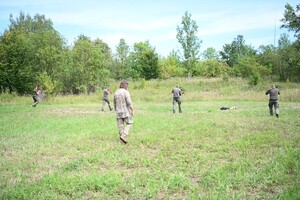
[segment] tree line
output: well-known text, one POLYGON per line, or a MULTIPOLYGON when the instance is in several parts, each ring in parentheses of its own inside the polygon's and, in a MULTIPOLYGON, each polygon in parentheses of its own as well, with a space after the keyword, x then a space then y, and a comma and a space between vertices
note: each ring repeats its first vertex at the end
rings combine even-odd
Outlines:
POLYGON ((108 45, 102 40, 98 38, 93 40, 84 35, 79 35, 72 46, 68 46, 64 37, 54 29, 52 21, 43 15, 37 14, 33 17, 21 11, 16 19, 10 14, 10 25, 0 36, 0 93, 10 93, 14 92, 20 95, 31 94, 35 86, 46 89, 48 94, 77 94, 94 92, 96 87, 103 87, 109 84, 108 79, 142 79, 146 80, 162 78, 202 76, 207 77, 240 77, 249 78, 250 84, 256 85, 261 79, 267 77, 273 80, 300 82, 300 76, 300 3, 294 8, 286 3, 284 14, 281 20, 283 23, 282 27, 294 32, 296 40, 292 42, 287 34, 281 35, 277 46, 271 45, 262 45, 257 49, 247 45, 243 36, 238 34, 230 44, 224 44, 222 49, 219 53, 213 48, 208 48, 201 53, 200 49, 202 41, 197 37, 198 27, 191 14, 185 11, 181 24, 177 26, 177 33, 176 37, 182 48, 171 52, 165 58, 159 55, 149 41, 137 42, 131 47, 126 43, 125 39, 120 39, 114 55, 108 45))

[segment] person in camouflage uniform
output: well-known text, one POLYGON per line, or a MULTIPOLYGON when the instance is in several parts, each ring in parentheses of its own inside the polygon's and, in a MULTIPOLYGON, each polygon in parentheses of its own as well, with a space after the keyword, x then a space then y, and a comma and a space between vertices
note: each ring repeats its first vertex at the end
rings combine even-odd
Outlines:
POLYGON ((110 92, 109 88, 105 87, 105 89, 103 91, 103 102, 101 107, 101 111, 104 111, 104 107, 106 103, 107 103, 110 110, 111 111, 112 110, 109 99, 108 100, 108 95, 111 94, 111 90, 110 92))
POLYGON ((270 89, 267 90, 265 94, 268 95, 269 95, 269 105, 268 103, 270 115, 273 116, 273 107, 275 108, 275 112, 277 119, 279 116, 279 108, 278 95, 280 95, 280 93, 279 89, 276 88, 275 85, 272 85, 270 89))
POLYGON ((120 138, 122 142, 126 144, 127 142, 126 137, 129 133, 130 128, 132 127, 133 121, 132 117, 134 116, 134 109, 132 103, 131 97, 129 91, 127 90, 128 86, 128 82, 126 80, 122 80, 120 84, 119 88, 114 94, 114 107, 116 114, 117 121, 119 133, 120 138))
POLYGON ((176 104, 178 104, 179 109, 179 113, 182 113, 181 104, 181 100, 180 95, 181 97, 182 92, 179 87, 180 86, 175 86, 177 87, 173 88, 172 92, 173 96, 173 113, 177 112, 176 111, 176 104))

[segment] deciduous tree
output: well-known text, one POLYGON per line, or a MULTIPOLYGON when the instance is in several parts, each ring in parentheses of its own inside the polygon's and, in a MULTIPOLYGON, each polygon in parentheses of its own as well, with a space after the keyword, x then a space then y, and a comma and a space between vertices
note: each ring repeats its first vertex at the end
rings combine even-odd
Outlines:
POLYGON ((144 78, 147 80, 152 79, 159 78, 159 73, 158 60, 158 56, 156 52, 155 53, 155 48, 150 45, 149 41, 144 42, 134 43, 134 50, 129 58, 130 60, 130 68, 131 66, 130 72, 130 76, 133 78, 144 78))
POLYGON ((282 28, 286 28, 290 31, 294 31, 295 32, 295 36, 299 42, 300 40, 300 4, 296 5, 295 11, 294 9, 288 2, 285 6, 284 18, 281 19, 281 20, 283 23, 282 28))
POLYGON ((219 54, 214 48, 210 47, 206 49, 202 54, 203 59, 206 60, 218 60, 219 58, 219 54))
POLYGON ((239 58, 250 56, 255 56, 256 54, 256 50, 255 50, 250 46, 245 44, 245 41, 243 36, 242 35, 238 35, 231 44, 226 44, 223 46, 223 50, 220 53, 221 56, 223 60, 225 60, 230 67, 234 67, 235 64, 237 64, 239 58))
POLYGON ((120 39, 119 43, 116 47, 116 51, 115 60, 113 68, 114 69, 113 71, 115 75, 115 78, 119 79, 126 78, 126 77, 128 73, 126 72, 128 69, 128 59, 130 52, 130 48, 127 44, 125 40, 126 39, 120 39))
POLYGON ((40 76, 42 73, 50 77, 48 80, 53 80, 59 67, 61 67, 61 57, 60 55, 64 47, 64 40, 60 35, 53 27, 52 21, 50 19, 46 19, 44 15, 37 14, 33 17, 26 15, 21 11, 19 15, 15 20, 11 14, 10 17, 10 24, 8 30, 5 30, 0 39, 1 50, 0 54, 1 60, 0 66, 1 70, 0 82, 1 86, 1 92, 8 90, 10 92, 15 91, 20 94, 32 93, 31 92, 36 84, 40 87, 44 87, 46 86, 40 76))
POLYGON ((191 19, 191 14, 190 14, 186 11, 183 17, 182 18, 181 27, 177 25, 177 33, 176 37, 178 41, 182 46, 183 49, 184 65, 187 69, 188 77, 192 77, 192 69, 199 56, 200 49, 202 41, 197 37, 198 27, 195 21, 191 19))
POLYGON ((103 45, 98 46, 97 40, 93 42, 93 41, 84 37, 80 37, 75 43, 73 50, 73 60, 77 75, 75 80, 77 92, 81 92, 85 91, 89 93, 94 90, 95 87, 99 82, 108 77, 110 71, 106 67, 105 62, 105 58, 107 51, 103 51, 103 45))
POLYGON ((161 78, 167 78, 184 76, 185 73, 186 75, 186 69, 182 64, 180 60, 180 58, 177 53, 173 50, 166 58, 163 58, 159 59, 159 66, 160 70, 161 78))

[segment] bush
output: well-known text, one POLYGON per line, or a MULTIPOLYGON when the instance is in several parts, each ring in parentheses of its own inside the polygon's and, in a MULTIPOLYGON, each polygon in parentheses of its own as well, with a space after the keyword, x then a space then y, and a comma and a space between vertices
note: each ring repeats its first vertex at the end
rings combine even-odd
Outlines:
POLYGON ((146 80, 144 79, 139 79, 139 80, 134 82, 134 84, 133 89, 144 89, 146 85, 146 80))
POLYGON ((238 60, 238 62, 235 66, 234 64, 234 70, 236 75, 245 78, 253 76, 253 78, 258 80, 257 77, 262 76, 266 76, 270 74, 271 73, 269 69, 266 67, 261 65, 257 62, 255 58, 247 57, 246 57, 238 60))
POLYGON ((16 92, 11 92, 13 93, 4 93, 0 94, 0 101, 2 102, 6 102, 12 100, 16 97, 18 96, 16 92))
POLYGON ((229 73, 230 69, 228 65, 224 62, 221 62, 217 60, 208 60, 206 61, 197 63, 194 69, 193 73, 195 76, 199 76, 199 75, 210 78, 211 77, 219 77, 225 74, 229 73))
POLYGON ((260 79, 260 76, 257 74, 254 74, 250 75, 250 76, 249 80, 250 78, 249 83, 250 85, 255 86, 259 83, 260 79))

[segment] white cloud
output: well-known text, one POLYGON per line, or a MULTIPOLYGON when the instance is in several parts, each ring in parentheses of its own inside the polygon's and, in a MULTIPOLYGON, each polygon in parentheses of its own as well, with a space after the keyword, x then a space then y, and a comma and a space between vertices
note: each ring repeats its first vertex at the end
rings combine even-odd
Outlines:
POLYGON ((270 13, 265 13, 259 14, 259 13, 254 17, 253 15, 249 14, 244 14, 232 16, 226 15, 228 16, 221 16, 216 20, 209 21, 212 23, 208 24, 205 28, 200 27, 199 30, 199 36, 211 35, 217 35, 225 33, 238 32, 242 32, 248 30, 262 29, 267 28, 274 27, 275 23, 276 23, 275 20, 274 16, 270 15, 270 13))

